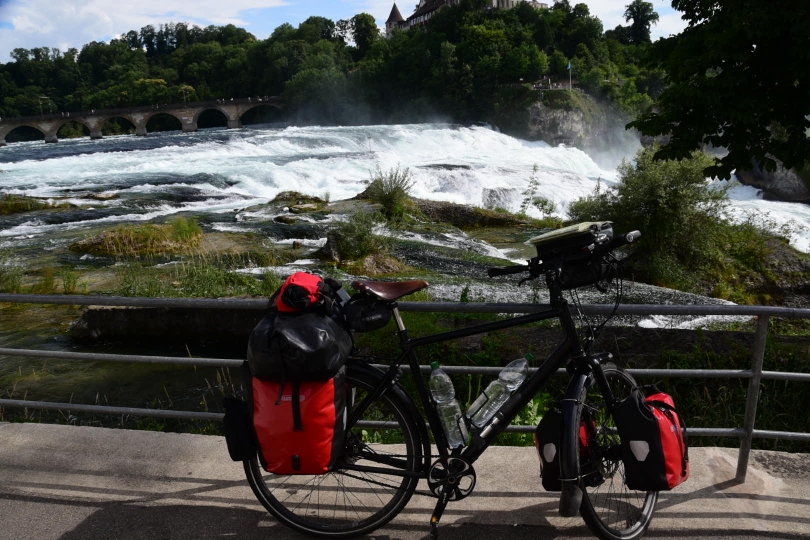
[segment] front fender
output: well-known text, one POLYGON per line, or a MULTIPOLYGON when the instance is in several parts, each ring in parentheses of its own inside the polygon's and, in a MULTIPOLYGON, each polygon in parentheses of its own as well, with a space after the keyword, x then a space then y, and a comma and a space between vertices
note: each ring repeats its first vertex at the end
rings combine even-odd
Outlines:
POLYGON ((577 449, 577 438, 579 434, 577 413, 589 376, 583 373, 577 373, 572 378, 569 383, 562 406, 563 429, 560 444, 560 473, 562 487, 559 508, 559 514, 564 517, 572 517, 577 515, 582 501, 583 494, 580 486, 579 477, 577 449))

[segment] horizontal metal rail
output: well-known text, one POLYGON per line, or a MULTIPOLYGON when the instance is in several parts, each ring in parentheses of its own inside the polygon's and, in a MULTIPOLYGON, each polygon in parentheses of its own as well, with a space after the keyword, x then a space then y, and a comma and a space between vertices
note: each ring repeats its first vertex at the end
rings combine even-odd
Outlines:
MULTIPOLYGON (((761 380, 810 382, 810 373, 798 373, 763 371, 764 347, 770 317, 795 318, 810 318, 810 309, 763 306, 709 305, 619 305, 616 315, 687 315, 758 316, 751 370, 670 369, 632 369, 627 371, 635 377, 680 378, 724 378, 747 379, 749 384, 743 428, 688 428, 688 435, 695 437, 735 437, 741 440, 736 480, 744 482, 752 440, 756 438, 802 441, 810 441, 810 434, 754 429, 761 380)), ((265 310, 267 306, 267 299, 220 299, 152 298, 74 295, 44 295, 0 294, 0 302, 65 305, 102 306, 118 306, 152 308, 265 310)), ((222 367, 239 367, 244 359, 227 359, 105 354, 5 348, 0 348, 0 355, 84 361, 148 363, 222 367)), ((0 399, 0 406, 108 414, 219 421, 224 415, 215 413, 135 408, 5 399, 0 399)), ((548 310, 550 306, 542 304, 430 302, 399 302, 401 311, 421 312, 518 314, 548 310)), ((501 367, 447 366, 448 373, 498 375, 501 367)), ((589 315, 610 315, 613 311, 613 305, 582 305, 582 312, 589 315)), ((535 426, 509 426, 508 432, 531 433, 535 426)), ((385 422, 364 422, 361 427, 387 427, 385 422)), ((430 372, 430 366, 419 366, 423 372, 430 372)))
MULTIPOLYGON (((0 303, 23 303, 65 305, 143 307, 265 310, 268 306, 268 299, 225 299, 125 297, 90 295, 40 295, 0 293, 0 303)), ((785 318, 810 318, 810 309, 750 305, 673 305, 621 304, 616 311, 616 315, 675 315, 765 316, 785 318)), ((435 302, 398 302, 400 311, 444 313, 532 313, 550 309, 549 304, 514 303, 435 302)), ((597 304, 583 304, 582 313, 593 315, 608 315, 613 313, 613 305, 597 304)))

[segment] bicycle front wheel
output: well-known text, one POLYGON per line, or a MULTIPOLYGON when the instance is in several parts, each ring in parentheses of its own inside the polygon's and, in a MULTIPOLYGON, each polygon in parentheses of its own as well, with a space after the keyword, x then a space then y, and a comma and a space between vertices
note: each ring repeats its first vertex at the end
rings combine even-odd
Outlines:
MULTIPOLYGON (((641 537, 649 526, 656 505, 658 493, 629 490, 625 483, 624 465, 621 459, 621 442, 614 420, 607 407, 606 401, 592 374, 587 379, 579 405, 576 425, 585 427, 580 432, 588 435, 575 438, 579 447, 576 454, 579 458, 578 468, 583 498, 579 513, 591 531, 603 540, 635 540, 641 537)), ((606 363, 601 367, 615 399, 621 400, 629 396, 631 389, 636 388, 636 382, 628 373, 612 364, 606 363)))
MULTIPOLYGON (((336 469, 323 475, 277 475, 263 470, 256 456, 244 463, 247 479, 257 497, 266 509, 282 523, 302 533, 321 538, 348 538, 367 533, 382 526, 398 514, 410 499, 417 485, 423 457, 422 440, 412 411, 398 387, 394 386, 366 409, 356 427, 347 432, 343 452, 336 469), (390 429, 382 429, 382 421, 390 429), (366 467, 376 470, 357 470, 366 467)), ((347 374, 348 398, 350 410, 362 403, 379 381, 375 376, 349 367, 347 374)))

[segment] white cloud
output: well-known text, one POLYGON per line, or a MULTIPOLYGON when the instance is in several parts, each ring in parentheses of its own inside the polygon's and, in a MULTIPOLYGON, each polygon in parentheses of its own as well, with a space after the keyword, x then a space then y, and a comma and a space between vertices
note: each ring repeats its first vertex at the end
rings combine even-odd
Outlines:
POLYGON ((3 4, 3 20, 13 23, 14 29, 0 29, 0 62, 8 61, 8 55, 11 50, 18 47, 30 48, 44 46, 64 48, 79 47, 88 42, 107 38, 132 30, 138 30, 145 25, 173 21, 194 22, 202 25, 213 24, 232 24, 250 29, 250 18, 244 15, 245 11, 271 8, 286 5, 285 0, 140 0, 131 2, 116 0, 24 0, 3 4))
POLYGON ((664 15, 661 15, 657 25, 652 28, 651 36, 653 40, 655 40, 661 37, 668 37, 672 35, 678 34, 686 28, 687 22, 681 19, 682 14, 679 12, 675 12, 664 15))

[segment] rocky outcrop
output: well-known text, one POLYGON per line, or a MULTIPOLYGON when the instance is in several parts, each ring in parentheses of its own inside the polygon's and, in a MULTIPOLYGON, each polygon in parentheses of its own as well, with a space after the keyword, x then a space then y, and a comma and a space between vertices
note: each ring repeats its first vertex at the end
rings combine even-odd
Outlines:
POLYGON ((775 172, 771 172, 763 170, 756 166, 748 171, 737 170, 735 174, 738 180, 742 183, 763 190, 765 199, 793 202, 801 202, 810 203, 810 188, 807 183, 796 171, 786 169, 779 163, 775 172))
POLYGON ((540 102, 535 102, 528 109, 527 133, 530 138, 542 140, 550 144, 557 144, 563 142, 570 144, 581 143, 589 138, 591 131, 596 128, 585 119, 585 115, 582 111, 574 110, 554 109, 546 106, 540 102))

